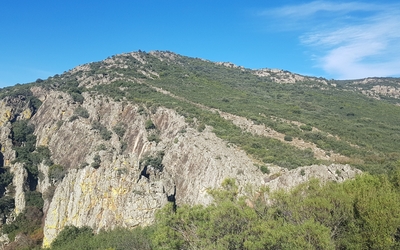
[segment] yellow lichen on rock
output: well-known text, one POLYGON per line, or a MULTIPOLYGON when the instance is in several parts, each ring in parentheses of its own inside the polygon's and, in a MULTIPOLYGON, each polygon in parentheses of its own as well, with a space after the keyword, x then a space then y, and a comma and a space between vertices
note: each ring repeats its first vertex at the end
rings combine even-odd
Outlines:
POLYGON ((50 241, 45 237, 44 236, 43 241, 42 247, 45 248, 50 248, 51 242, 52 241, 50 241))
POLYGON ((11 119, 11 109, 6 107, 2 104, 1 106, 0 104, 0 109, 2 113, 2 115, 0 112, 0 126, 2 126, 11 119))
POLYGON ((32 111, 28 108, 26 109, 22 112, 22 117, 23 117, 28 120, 29 119, 32 117, 32 111))
POLYGON ((117 197, 121 195, 124 195, 129 192, 128 191, 126 188, 119 187, 117 188, 112 188, 112 192, 113 196, 117 197))
POLYGON ((39 143, 40 146, 48 146, 49 141, 49 137, 44 137, 39 143))

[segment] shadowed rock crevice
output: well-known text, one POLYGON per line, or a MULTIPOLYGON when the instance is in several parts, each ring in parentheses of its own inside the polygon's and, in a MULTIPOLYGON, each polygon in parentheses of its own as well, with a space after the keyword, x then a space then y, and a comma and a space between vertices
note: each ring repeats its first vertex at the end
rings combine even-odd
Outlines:
POLYGON ((150 177, 150 173, 148 171, 148 166, 144 166, 144 167, 140 173, 139 177, 137 182, 139 182, 142 177, 144 177, 148 179, 149 181, 150 177))
POLYGON ((38 178, 28 171, 27 170, 28 175, 27 180, 27 184, 30 192, 31 191, 36 191, 36 188, 38 184, 38 178))
MULTIPOLYGON (((3 167, 4 165, 4 157, 2 153, 0 151, 0 167, 3 167)), ((0 143, 0 147, 1 149, 1 145, 0 143)))
MULTIPOLYGON (((167 192, 166 194, 168 203, 169 202, 172 202, 173 204, 173 209, 175 212, 177 207, 176 202, 176 185, 174 185, 174 190, 173 194, 170 194, 170 196, 167 192)), ((163 190, 165 193, 165 190, 163 186, 163 190)))

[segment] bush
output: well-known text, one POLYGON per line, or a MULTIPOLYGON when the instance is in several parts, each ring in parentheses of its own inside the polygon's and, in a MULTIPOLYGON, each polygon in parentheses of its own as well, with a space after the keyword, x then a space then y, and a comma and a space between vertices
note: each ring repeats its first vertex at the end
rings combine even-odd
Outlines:
POLYGON ((33 134, 35 128, 34 125, 30 124, 29 125, 27 120, 21 120, 14 122, 12 125, 12 138, 15 146, 21 146, 22 143, 27 141, 28 139, 28 135, 33 134))
POLYGON ((5 190, 5 187, 12 183, 13 175, 9 170, 9 169, 0 168, 0 190, 1 192, 0 197, 5 190))
POLYGON ((122 138, 124 135, 126 131, 126 125, 122 123, 118 123, 117 125, 113 127, 113 131, 117 134, 119 138, 122 138))
POLYGON ((43 209, 44 202, 41 193, 36 191, 29 191, 25 193, 26 206, 33 207, 35 207, 41 210, 42 209, 43 209))
POLYGON ((73 241, 79 237, 80 238, 85 237, 90 239, 93 235, 93 229, 87 226, 81 227, 79 228, 75 226, 66 226, 58 235, 54 241, 52 242, 51 247, 54 248, 61 247, 73 241))
POLYGON ((148 140, 151 142, 153 141, 157 143, 161 141, 161 140, 158 134, 154 133, 148 136, 148 140))
POLYGON ((102 139, 107 141, 111 139, 112 135, 112 133, 108 130, 106 128, 101 130, 100 131, 100 135, 102 139))
POLYGON ((101 144, 97 146, 96 150, 99 151, 103 151, 107 149, 106 145, 105 144, 101 144))
POLYGON ((124 152, 127 148, 128 145, 127 142, 123 141, 121 144, 121 151, 124 152))
POLYGON ((70 117, 69 120, 71 122, 79 118, 77 115, 74 115, 70 117))
POLYGON ((160 171, 163 171, 164 165, 162 164, 163 156, 164 158, 164 153, 163 151, 159 151, 155 156, 149 155, 140 160, 140 166, 144 167, 147 166, 151 166, 156 169, 160 171))
POLYGON ((96 168, 94 169, 98 169, 99 168, 101 163, 101 159, 99 155, 100 154, 96 154, 94 158, 92 159, 94 160, 91 165, 91 167, 96 168))
POLYGON ((106 140, 110 140, 112 136, 112 132, 111 132, 103 125, 100 122, 96 121, 92 123, 92 129, 98 130, 102 139, 108 141, 106 140))
POLYGON ((152 120, 146 120, 145 125, 145 129, 147 130, 156 129, 156 127, 153 122, 152 120))
POLYGON ((262 173, 267 174, 271 173, 270 172, 269 168, 265 165, 261 165, 259 169, 260 169, 262 173))
POLYGON ((292 141, 293 139, 293 137, 288 135, 285 135, 284 138, 285 141, 292 141))
MULTIPOLYGON (((142 227, 137 227, 132 230, 120 228, 105 231, 104 229, 97 234, 92 234, 89 229, 78 228, 78 230, 68 228, 69 233, 62 236, 60 240, 57 240, 59 237, 55 239, 60 242, 53 244, 51 249, 58 250, 81 249, 108 249, 123 250, 127 249, 136 250, 148 250, 153 249, 151 245, 152 227, 140 228, 142 227)), ((71 228, 75 226, 67 226, 71 228)))
POLYGON ((0 213, 3 214, 8 214, 14 209, 15 205, 15 201, 13 197, 9 196, 4 196, 0 198, 0 213))
POLYGON ((198 127, 197 126, 197 131, 200 132, 204 131, 204 130, 206 127, 204 123, 200 123, 198 127))
MULTIPOLYGON (((30 236, 32 233, 41 228, 41 222, 43 217, 43 213, 40 208, 35 207, 31 207, 27 206, 24 211, 19 214, 11 224, 4 224, 2 228, 4 233, 8 234, 10 240, 13 241, 18 233, 22 233, 30 236)), ((37 241, 32 243, 40 244, 42 239, 40 237, 37 241)), ((29 249, 34 248, 32 244, 29 249)))
POLYGON ((74 115, 81 116, 79 117, 85 118, 89 118, 89 114, 87 110, 88 109, 86 109, 83 107, 80 106, 78 107, 74 110, 74 115))
POLYGON ((49 179, 53 181, 53 182, 57 182, 62 180, 65 176, 67 171, 66 170, 63 166, 54 164, 56 165, 54 165, 50 166, 49 169, 48 175, 49 179))
POLYGON ((300 128, 301 129, 304 131, 312 131, 312 126, 308 125, 301 125, 300 128))
POLYGON ((71 94, 70 92, 71 98, 72 96, 73 101, 81 104, 84 102, 84 97, 79 93, 72 92, 71 94))

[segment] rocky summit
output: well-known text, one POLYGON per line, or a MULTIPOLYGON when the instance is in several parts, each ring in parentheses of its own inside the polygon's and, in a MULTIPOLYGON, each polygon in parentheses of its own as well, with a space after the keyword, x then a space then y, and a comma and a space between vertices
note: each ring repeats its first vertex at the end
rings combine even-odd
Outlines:
POLYGON ((156 212, 168 204, 180 207, 186 205, 208 205, 214 202, 209 190, 219 189, 225 179, 234 179, 238 187, 238 195, 246 195, 250 186, 253 190, 268 187, 270 191, 288 190, 316 178, 323 182, 343 182, 364 172, 386 174, 400 161, 398 150, 400 143, 398 118, 400 114, 398 95, 400 80, 393 78, 373 78, 350 81, 338 81, 299 75, 283 70, 266 69, 252 70, 229 63, 217 63, 161 51, 149 52, 140 51, 113 56, 102 61, 79 66, 62 74, 27 84, 0 89, 0 157, 2 245, 4 249, 29 241, 31 245, 42 245, 47 248, 66 226, 91 227, 96 233, 121 227, 130 229, 154 224, 156 212), (32 229, 18 230, 20 221, 31 222, 32 229))

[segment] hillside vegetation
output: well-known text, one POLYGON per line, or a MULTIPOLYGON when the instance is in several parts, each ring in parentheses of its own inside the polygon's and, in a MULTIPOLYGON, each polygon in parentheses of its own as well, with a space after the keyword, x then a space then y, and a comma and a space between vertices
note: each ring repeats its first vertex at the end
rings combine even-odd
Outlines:
MULTIPOLYGON (((226 179, 220 189, 207 189, 213 200, 210 206, 175 205, 176 190, 166 198, 170 203, 158 212, 153 226, 131 230, 120 228, 95 234, 91 227, 66 226, 51 245, 51 249, 394 249, 400 248, 400 108, 397 92, 400 80, 393 78, 372 78, 353 81, 338 81, 297 75, 286 71, 272 70, 251 70, 228 63, 219 63, 158 51, 148 53, 140 51, 110 57, 103 61, 82 65, 61 74, 31 83, 0 89, 0 99, 11 105, 18 116, 12 117, 5 110, 0 125, 10 122, 8 139, 12 145, 14 161, 6 164, 3 155, 5 146, 0 144, 0 210, 3 221, 2 231, 12 240, 24 234, 26 245, 10 244, 9 249, 38 248, 43 240, 44 201, 50 201, 58 185, 69 172, 67 167, 53 160, 51 147, 38 144, 35 129, 29 120, 41 106, 40 94, 46 91, 61 91, 54 96, 74 107, 69 117, 54 121, 53 127, 43 128, 56 131, 65 124, 83 120, 82 125, 101 140, 94 153, 93 162, 84 162, 79 166, 71 166, 78 171, 89 166, 96 170, 100 168, 106 151, 113 150, 123 154, 129 145, 123 139, 130 124, 120 122, 108 127, 98 118, 94 118, 84 106, 85 99, 114 101, 123 107, 132 104, 143 122, 147 140, 156 146, 161 141, 159 129, 150 118, 161 107, 176 111, 191 129, 198 132, 211 131, 230 148, 242 149, 255 163, 257 173, 268 175, 271 169, 277 166, 291 170, 303 166, 337 163, 347 164, 366 172, 358 178, 341 183, 313 180, 288 191, 271 191, 266 187, 239 187, 234 179, 226 179), (26 209, 6 224, 15 207, 13 176, 9 167, 12 163, 26 170, 24 186, 26 209), (39 168, 40 163, 48 166, 48 177, 51 183, 49 193, 37 192, 37 184, 45 178, 39 168), (118 148, 111 147, 110 140, 116 141, 118 148)), ((158 149, 157 153, 144 155, 137 164, 143 168, 139 178, 148 178, 147 166, 152 166, 154 173, 160 174, 163 170, 164 150, 158 149)), ((118 168, 118 177, 130 171, 118 168)), ((180 139, 176 136, 169 144, 178 144, 180 139)), ((240 165, 238 173, 249 171, 240 165)), ((179 134, 186 133, 183 127, 179 134)), ((343 174, 337 170, 336 176, 343 174)))

